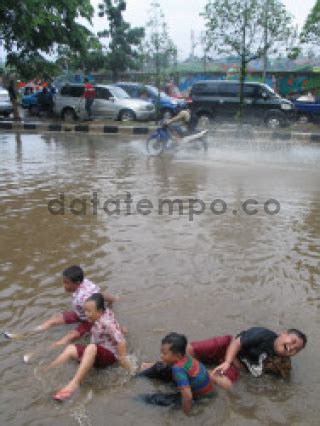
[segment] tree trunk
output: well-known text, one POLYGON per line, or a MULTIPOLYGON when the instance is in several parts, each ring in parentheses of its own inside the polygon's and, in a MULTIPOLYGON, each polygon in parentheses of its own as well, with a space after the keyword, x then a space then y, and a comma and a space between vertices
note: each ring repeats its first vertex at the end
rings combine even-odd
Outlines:
POLYGON ((243 120, 244 96, 244 83, 246 75, 246 68, 247 62, 246 53, 247 55, 246 48, 246 38, 247 16, 247 4, 245 4, 243 16, 242 38, 241 58, 240 73, 240 100, 239 117, 239 121, 241 125, 243 120))

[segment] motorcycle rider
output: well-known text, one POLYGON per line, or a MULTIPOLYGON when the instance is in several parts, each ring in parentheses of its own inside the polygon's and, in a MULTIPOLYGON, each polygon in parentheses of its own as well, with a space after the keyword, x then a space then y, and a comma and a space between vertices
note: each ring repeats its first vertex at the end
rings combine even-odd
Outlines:
POLYGON ((185 104, 182 108, 180 112, 174 117, 165 121, 164 124, 165 125, 169 126, 170 130, 172 130, 178 138, 178 139, 182 139, 186 134, 187 132, 195 130, 194 129, 194 121, 192 118, 191 107, 189 104, 185 104))

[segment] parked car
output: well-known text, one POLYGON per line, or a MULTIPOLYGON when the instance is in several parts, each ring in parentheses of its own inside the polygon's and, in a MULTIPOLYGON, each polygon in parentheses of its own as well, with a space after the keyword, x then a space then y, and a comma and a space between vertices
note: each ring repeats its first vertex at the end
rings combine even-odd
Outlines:
POLYGON ((5 89, 0 87, 0 115, 7 117, 12 113, 13 113, 13 110, 9 95, 8 91, 5 89))
MULTIPOLYGON (((127 93, 119 87, 112 85, 99 85, 95 85, 96 96, 92 108, 92 113, 93 117, 111 119, 123 121, 140 120, 149 120, 155 117, 155 109, 153 104, 147 101, 131 99, 127 93)), ((84 92, 84 88, 83 84, 65 84, 54 97, 54 112, 68 122, 79 118, 83 119, 86 118, 85 103, 83 96, 84 92)))
POLYGON ((28 95, 24 95, 21 99, 21 107, 24 109, 28 110, 31 115, 38 115, 39 113, 39 108, 38 99, 42 91, 38 91, 36 92, 28 95))
MULTIPOLYGON (((141 83, 123 82, 117 82, 116 85, 126 91, 132 98, 139 99, 144 98, 150 100, 156 106, 159 99, 159 94, 158 90, 155 86, 149 85, 145 85, 141 83)), ((170 97, 163 92, 160 92, 160 101, 159 106, 160 114, 161 118, 166 119, 170 118, 174 116, 186 105, 186 101, 181 99, 175 99, 170 97)))
POLYGON ((298 100, 294 101, 294 104, 296 109, 296 113, 297 119, 300 123, 315 122, 319 123, 320 119, 320 100, 316 99, 315 101, 304 101, 298 100))
MULTIPOLYGON (((240 85, 239 81, 206 80, 194 84, 191 90, 192 108, 192 112, 198 119, 198 127, 205 127, 209 120, 234 120, 239 111, 240 105, 240 85)), ((243 113, 244 121, 253 124, 263 123, 270 128, 276 128, 286 125, 295 118, 295 108, 292 102, 282 98, 278 95, 267 85, 260 83, 250 83, 244 82, 244 100, 243 113)))

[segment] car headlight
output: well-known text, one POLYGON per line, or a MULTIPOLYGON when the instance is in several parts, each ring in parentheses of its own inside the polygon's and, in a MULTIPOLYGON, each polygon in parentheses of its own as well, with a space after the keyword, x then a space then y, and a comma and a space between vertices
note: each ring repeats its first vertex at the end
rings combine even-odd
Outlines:
POLYGON ((293 109, 293 105, 292 104, 282 103, 281 105, 281 109, 284 110, 291 110, 293 109))

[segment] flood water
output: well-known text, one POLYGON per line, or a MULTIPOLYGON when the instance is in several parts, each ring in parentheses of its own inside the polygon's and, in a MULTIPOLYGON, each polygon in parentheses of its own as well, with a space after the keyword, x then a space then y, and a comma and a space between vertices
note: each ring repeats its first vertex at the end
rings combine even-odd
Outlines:
POLYGON ((39 367, 50 361, 57 352, 45 353, 48 344, 63 335, 70 328, 62 327, 17 341, 0 340, 0 424, 5 426, 22 425, 42 426, 63 425, 188 425, 319 425, 320 408, 319 404, 320 382, 319 356, 320 344, 320 282, 319 275, 320 223, 320 145, 278 142, 210 141, 208 152, 194 150, 189 147, 158 157, 147 157, 142 140, 126 140, 96 135, 29 135, 0 134, 0 330, 26 331, 53 314, 70 308, 70 296, 63 291, 61 276, 62 270, 73 264, 80 264, 89 278, 122 298, 114 307, 118 320, 129 328, 128 340, 130 351, 140 362, 158 359, 161 338, 170 331, 183 332, 192 340, 235 333, 257 324, 279 331, 293 327, 303 329, 309 337, 307 348, 293 359, 293 373, 289 382, 268 377, 256 379, 244 374, 231 394, 219 390, 214 400, 196 407, 189 419, 176 409, 145 406, 135 397, 139 394, 168 388, 164 385, 144 380, 131 379, 117 368, 92 372, 72 400, 63 404, 52 402, 51 395, 71 377, 76 367, 72 362, 59 370, 43 375, 39 367), (170 216, 167 206, 160 215, 158 207, 159 199, 181 199, 183 210, 181 216, 176 205, 170 216), (35 349, 38 355, 31 365, 22 363, 23 354, 35 349), (194 205, 195 215, 188 207, 191 199, 200 199, 207 208, 201 213, 203 204, 194 205), (257 210, 256 214, 247 214, 241 205, 247 200, 256 200, 257 204, 248 206, 247 211, 257 210), (129 195, 132 199, 129 215, 125 201, 129 195), (277 214, 271 214, 277 206, 281 208, 277 214), (92 197, 97 201, 95 212, 92 197))

